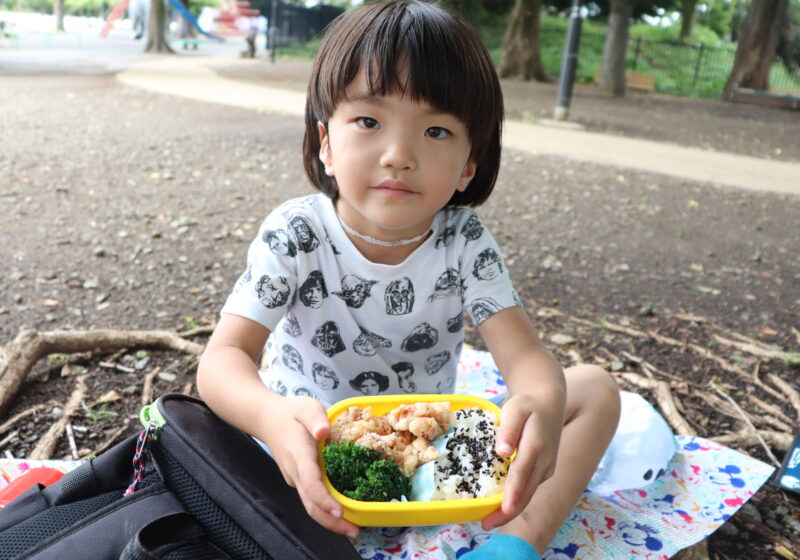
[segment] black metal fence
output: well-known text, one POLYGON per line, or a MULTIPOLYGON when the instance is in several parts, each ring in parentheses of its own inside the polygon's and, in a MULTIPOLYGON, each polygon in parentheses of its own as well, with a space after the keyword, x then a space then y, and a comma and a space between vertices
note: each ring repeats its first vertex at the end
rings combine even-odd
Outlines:
MULTIPOLYGON (((705 45, 632 38, 629 42, 627 57, 627 70, 654 75, 656 91, 679 96, 718 98, 723 90, 733 65, 736 47, 709 47, 705 45)), ((606 34, 584 30, 581 39, 577 75, 577 80, 588 83, 592 82, 597 71, 602 65, 602 55, 606 34)), ((565 30, 541 30, 541 48, 543 63, 547 72, 554 76, 559 74, 562 54, 565 41, 565 30)), ((789 69, 781 59, 776 59, 771 70, 770 87, 774 90, 800 90, 800 71, 789 69)))
POLYGON ((276 0, 263 0, 251 3, 269 20, 269 25, 272 30, 268 35, 271 47, 285 47, 290 45, 303 44, 317 37, 332 20, 342 13, 343 9, 332 6, 320 4, 311 8, 280 2, 276 0))

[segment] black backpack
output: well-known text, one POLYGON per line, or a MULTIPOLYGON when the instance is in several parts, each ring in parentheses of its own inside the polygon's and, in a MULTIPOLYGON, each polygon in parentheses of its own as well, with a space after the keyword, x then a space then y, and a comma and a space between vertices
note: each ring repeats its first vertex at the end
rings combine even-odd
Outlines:
POLYGON ((51 486, 35 485, 0 511, 0 560, 43 559, 162 559, 176 560, 191 559, 360 560, 347 538, 329 531, 309 517, 296 491, 286 484, 277 465, 252 438, 217 418, 201 400, 178 394, 165 394, 142 412, 147 428, 72 471, 51 486))

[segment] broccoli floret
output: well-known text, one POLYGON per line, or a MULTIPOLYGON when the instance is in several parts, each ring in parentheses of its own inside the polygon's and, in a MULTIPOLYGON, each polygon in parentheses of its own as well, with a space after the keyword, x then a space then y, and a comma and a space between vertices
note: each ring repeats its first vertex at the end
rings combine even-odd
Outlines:
POLYGON ((325 463, 326 473, 332 485, 338 490, 343 493, 349 490, 354 490, 358 480, 364 478, 368 467, 381 457, 378 452, 350 442, 345 441, 338 443, 327 444, 321 453, 325 463))
POLYGON ((392 460, 381 459, 378 452, 349 442, 343 442, 338 444, 328 444, 321 453, 325 463, 326 473, 332 485, 340 492, 353 499, 363 501, 389 501, 411 495, 411 480, 403 474, 392 460))
POLYGON ((359 479, 354 490, 343 492, 350 498, 362 501, 390 501, 394 499, 400 500, 402 496, 409 496, 411 491, 411 483, 409 478, 403 475, 396 463, 390 460, 380 459, 371 464, 366 471, 364 478, 359 479))

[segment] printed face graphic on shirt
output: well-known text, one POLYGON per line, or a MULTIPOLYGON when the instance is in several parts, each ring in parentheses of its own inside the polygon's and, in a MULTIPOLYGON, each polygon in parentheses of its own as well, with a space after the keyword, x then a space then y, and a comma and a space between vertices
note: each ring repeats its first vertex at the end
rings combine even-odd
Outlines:
POLYGON ((281 395, 285 397, 288 393, 287 387, 285 385, 282 381, 276 379, 269 382, 268 387, 272 391, 281 395))
POLYGON ((429 356, 426 360, 425 369, 428 375, 435 375, 444 365, 448 363, 451 357, 450 352, 446 350, 429 356))
POLYGON ((397 373, 399 385, 405 392, 410 393, 416 392, 417 387, 412 378, 414 371, 413 365, 409 362, 398 362, 390 367, 397 373))
POLYGON ((290 291, 287 279, 282 276, 276 276, 262 275, 256 285, 256 290, 260 301, 266 308, 275 308, 286 304, 288 300, 290 291))
POLYGON ((476 240, 481 237, 484 229, 477 216, 473 214, 468 219, 462 228, 461 233, 465 236, 467 240, 472 241, 476 240))
POLYGON ((453 268, 449 268, 443 273, 442 273, 436 281, 433 292, 429 298, 429 301, 446 298, 452 296, 460 296, 461 290, 461 279, 457 270, 453 268))
POLYGON ((373 371, 366 371, 359 374, 353 379, 349 381, 351 388, 358 391, 367 396, 376 395, 387 390, 389 385, 389 378, 383 374, 373 371))
POLYGON ((319 241, 310 224, 306 218, 302 216, 295 216, 290 219, 289 224, 298 242, 298 247, 300 251, 307 252, 311 252, 319 246, 319 241))
POLYGON ((415 327, 412 331, 403 341, 401 345, 401 350, 407 352, 413 352, 432 348, 438 341, 438 331, 427 322, 423 322, 415 327))
POLYGON ((293 347, 287 344, 284 344, 281 349, 281 360, 284 365, 293 371, 302 375, 304 375, 302 358, 299 352, 293 347))
POLYGON ((375 355, 377 351, 377 348, 391 348, 392 344, 390 340, 360 327, 362 333, 353 341, 353 349, 359 356, 367 357, 375 355))
POLYGON ((308 277, 299 289, 299 298, 304 305, 316 309, 321 308, 324 298, 328 297, 328 293, 326 287, 324 279, 320 271, 316 270, 310 273, 308 277))
POLYGON ((411 313, 414 303, 414 288, 411 280, 406 276, 401 279, 390 282, 385 291, 384 297, 386 308, 386 313, 390 315, 401 315, 411 313))
POLYGON ((295 315, 291 312, 287 312, 284 317, 283 328, 284 332, 293 337, 301 336, 302 331, 298 321, 295 315))
POLYGON ((451 375, 445 379, 437 382, 437 393, 451 393, 453 390, 453 386, 455 379, 451 375))
POLYGON ((311 340, 311 344, 319 349, 325 355, 329 358, 338 353, 346 349, 340 333, 338 325, 332 321, 327 321, 316 330, 314 335, 311 340))
POLYGON ((324 365, 317 363, 313 363, 312 368, 312 377, 315 383, 323 390, 328 391, 335 390, 339 384, 339 379, 334 370, 324 365))
POLYGON ((484 297, 482 298, 478 298, 471 304, 470 309, 471 314, 475 323, 479 324, 490 317, 495 313, 502 309, 500 305, 494 300, 488 297, 484 297))
POLYGON ((323 229, 325 237, 325 241, 330 245, 332 250, 335 255, 339 255, 341 254, 335 245, 332 241, 326 228, 323 225, 323 229))
POLYGON ((319 400, 317 396, 310 388, 302 387, 296 387, 293 391, 294 396, 307 396, 319 400))
POLYGON ((342 286, 341 291, 333 291, 332 293, 342 299, 349 307, 359 309, 370 295, 371 288, 378 281, 371 281, 352 274, 348 274, 343 277, 341 282, 342 286))
POLYGON ((463 329, 464 322, 463 311, 454 317, 447 320, 447 328, 448 332, 452 333, 456 333, 463 329))
POLYGON ((295 244, 286 231, 281 229, 275 230, 265 230, 262 236, 262 240, 268 245, 272 253, 281 256, 288 256, 293 257, 297 255, 297 249, 295 244))
POLYGON ((245 271, 238 279, 234 287, 234 291, 238 291, 248 284, 252 281, 252 264, 249 262, 245 271))
POLYGON ((488 248, 477 255, 472 272, 474 276, 480 280, 492 280, 502 273, 502 264, 500 256, 492 248, 488 248))
POLYGON ((455 237, 456 233, 455 225, 447 225, 435 242, 435 248, 446 247, 450 245, 455 237))

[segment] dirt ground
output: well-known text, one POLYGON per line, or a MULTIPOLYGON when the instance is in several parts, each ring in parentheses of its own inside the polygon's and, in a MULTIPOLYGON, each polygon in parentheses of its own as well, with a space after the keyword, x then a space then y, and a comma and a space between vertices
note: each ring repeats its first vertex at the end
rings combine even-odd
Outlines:
MULTIPOLYGON (((0 336, 0 346, 27 328, 42 330, 105 328, 181 330, 213 323, 230 287, 243 269, 246 248, 263 217, 281 200, 312 191, 301 167, 302 119, 202 103, 145 92, 119 84, 112 75, 5 75, 0 93, 0 214, 0 336)), ((548 346, 567 365, 580 359, 607 366, 627 389, 622 372, 650 373, 669 382, 682 414, 699 435, 712 438, 744 428, 737 415, 711 406, 702 397, 713 378, 744 406, 750 394, 778 407, 786 433, 797 427, 799 411, 755 382, 775 374, 799 391, 797 355, 800 350, 800 271, 800 197, 747 191, 648 173, 508 150, 494 195, 479 212, 502 245, 511 274, 548 346), (714 338, 719 336, 783 350, 783 359, 756 355, 714 338)), ((38 364, 0 421, 45 402, 43 408, 0 433, 0 452, 23 458, 60 413, 73 388, 76 373, 89 372, 87 406, 72 418, 79 457, 100 450, 107 440, 135 431, 144 375, 159 367, 154 392, 193 390, 194 358, 173 352, 132 349, 110 355, 55 356, 38 364), (105 405, 95 401, 112 389, 120 396, 105 405)), ((800 161, 800 112, 639 95, 623 100, 604 99, 587 86, 577 88, 571 115, 589 129, 777 160, 800 161)), ((777 544, 800 555, 800 500, 769 485, 710 539, 710 556, 715 559, 772 558, 777 544)), ((302 90, 308 64, 282 61, 278 65, 218 67, 222 75, 302 90)), ((509 117, 550 116, 556 85, 505 83, 509 117)), ((759 444, 733 446, 768 462, 759 444)), ((53 456, 70 456, 68 443, 62 440, 53 456)), ((481 342, 470 332, 469 341, 480 348, 481 342)))

